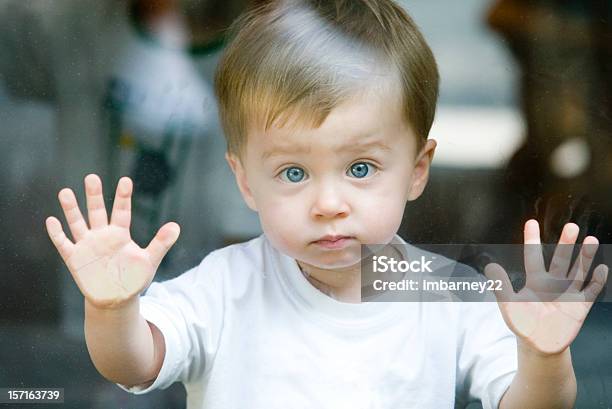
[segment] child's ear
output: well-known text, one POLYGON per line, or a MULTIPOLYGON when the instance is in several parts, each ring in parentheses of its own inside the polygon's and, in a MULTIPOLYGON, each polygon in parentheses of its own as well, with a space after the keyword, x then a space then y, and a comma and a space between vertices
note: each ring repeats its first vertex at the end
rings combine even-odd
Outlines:
POLYGON ((437 144, 435 140, 429 138, 421 149, 416 158, 412 178, 412 183, 408 195, 408 201, 416 200, 423 192, 428 182, 430 166, 434 155, 437 144))
POLYGON ((225 155, 226 161, 227 161, 235 176, 238 187, 248 207, 257 212, 256 204, 248 184, 246 173, 242 164, 241 160, 234 155, 227 152, 225 155))

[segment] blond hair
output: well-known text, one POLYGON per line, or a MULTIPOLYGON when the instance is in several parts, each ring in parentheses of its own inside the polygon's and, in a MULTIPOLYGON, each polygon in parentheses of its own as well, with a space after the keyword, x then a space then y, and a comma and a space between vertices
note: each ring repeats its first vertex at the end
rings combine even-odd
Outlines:
POLYGON ((228 152, 240 157, 245 146, 249 127, 256 126, 267 129, 274 124, 282 126, 290 119, 315 127, 320 126, 331 111, 350 96, 373 89, 387 88, 400 89, 403 116, 417 136, 419 148, 426 140, 433 121, 438 93, 438 71, 433 54, 413 21, 403 9, 391 0, 280 0, 270 2, 243 15, 233 26, 231 40, 218 66, 215 83, 221 121, 227 141, 228 152))

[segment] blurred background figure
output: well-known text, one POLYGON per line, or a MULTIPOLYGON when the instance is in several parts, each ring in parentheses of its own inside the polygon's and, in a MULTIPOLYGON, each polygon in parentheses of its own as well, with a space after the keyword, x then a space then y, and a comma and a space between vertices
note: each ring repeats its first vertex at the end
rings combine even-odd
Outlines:
MULTIPOLYGON (((185 408, 185 392, 180 384, 136 398, 102 379, 90 362, 83 337, 83 302, 80 293, 44 232, 44 217, 62 214, 56 198, 61 187, 70 186, 84 209, 83 177, 94 172, 102 176, 109 209, 118 177, 129 174, 135 182, 133 237, 144 246, 164 221, 174 220, 183 226, 181 236, 156 275, 157 281, 173 277, 198 263, 210 250, 260 234, 257 217, 243 204, 223 155, 226 146, 218 123, 212 80, 227 28, 242 11, 264 0, 0 0, 0 183, 3 193, 0 203, 0 262, 3 278, 0 288, 0 386, 64 386, 67 408, 185 408)), ((612 180, 612 113, 610 0, 543 0, 438 0, 428 1, 400 0, 420 27, 436 55, 442 79, 439 108, 430 136, 439 142, 428 187, 420 200, 408 204, 400 234, 414 243, 521 243, 522 223, 531 216, 545 222, 545 242, 555 242, 563 222, 576 221, 607 244, 612 240, 612 180)), ((607 408, 612 400, 609 305, 596 304, 572 351, 580 390, 576 408, 607 408)))
MULTIPOLYGON (((243 203, 223 156, 225 145, 218 123, 212 84, 215 67, 223 46, 225 30, 237 15, 254 2, 247 0, 62 1, 50 2, 5 0, 0 5, 0 73, 8 98, 42 101, 49 104, 51 125, 45 124, 44 135, 9 135, 7 128, 3 132, 12 149, 3 150, 10 157, 6 183, 13 186, 9 193, 21 199, 4 205, 12 209, 13 232, 24 231, 18 227, 25 219, 34 249, 20 249, 23 240, 10 240, 15 246, 13 264, 37 265, 31 256, 40 252, 45 215, 58 214, 57 192, 66 185, 76 191, 84 210, 83 179, 88 172, 102 175, 108 209, 112 208, 115 186, 120 176, 129 175, 134 179, 135 193, 132 233, 137 244, 146 245, 164 221, 173 220, 184 226, 181 239, 165 260, 156 278, 161 279, 176 275, 199 262, 208 252, 228 242, 250 238, 259 234, 258 219, 243 203), (15 171, 28 172, 29 178, 12 178, 15 171)), ((23 279, 32 282, 46 275, 51 282, 61 277, 59 288, 61 294, 60 315, 65 332, 82 338, 82 298, 68 273, 55 257, 46 252, 38 267, 24 271, 23 279)), ((15 129, 37 125, 38 116, 9 118, 15 129)), ((38 297, 37 302, 52 302, 46 297, 38 297)), ((23 300, 25 295, 18 291, 13 296, 23 300)))
POLYGON ((416 242, 497 243, 519 243, 522 238, 522 225, 527 218, 537 217, 543 225, 543 235, 546 242, 556 242, 562 225, 571 220, 582 227, 581 237, 594 233, 604 243, 612 242, 612 200, 609 193, 612 185, 612 50, 612 3, 608 0, 500 0, 492 1, 466 0, 456 7, 440 0, 427 7, 408 0, 404 2, 424 30, 439 63, 442 82, 439 109, 430 136, 440 141, 433 165, 432 179, 422 200, 409 204, 403 226, 404 235, 416 242), (433 208, 428 203, 449 202, 447 209, 433 208), (447 178, 448 174, 462 183, 451 183, 447 178))
MULTIPOLYGON (((612 202, 610 191, 612 180, 612 3, 608 0, 497 0, 489 10, 487 21, 490 26, 501 34, 520 67, 520 105, 526 124, 526 138, 507 166, 505 175, 507 203, 502 214, 513 219, 512 223, 518 226, 523 219, 535 216, 542 220, 547 241, 553 242, 562 225, 571 219, 606 243, 612 242, 612 202)), ((512 238, 517 239, 520 231, 513 229, 516 233, 512 238)))

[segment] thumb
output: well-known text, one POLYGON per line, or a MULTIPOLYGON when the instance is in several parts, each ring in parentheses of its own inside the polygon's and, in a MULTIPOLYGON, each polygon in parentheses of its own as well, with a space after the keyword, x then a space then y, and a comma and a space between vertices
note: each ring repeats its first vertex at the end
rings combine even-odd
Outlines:
POLYGON ((151 261, 156 270, 163 258, 178 238, 180 234, 180 226, 174 222, 169 222, 162 226, 146 248, 151 261))
POLYGON ((492 288, 496 290, 494 293, 498 302, 507 302, 512 300, 514 295, 514 291, 507 273, 498 263, 490 263, 485 266, 484 273, 487 278, 493 282, 492 288), (501 286, 497 285, 501 282, 501 286))

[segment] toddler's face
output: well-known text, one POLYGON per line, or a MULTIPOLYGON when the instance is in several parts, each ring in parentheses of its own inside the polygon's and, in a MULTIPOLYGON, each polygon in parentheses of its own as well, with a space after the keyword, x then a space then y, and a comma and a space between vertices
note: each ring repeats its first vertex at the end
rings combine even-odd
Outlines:
POLYGON ((401 222, 406 201, 418 198, 427 182, 430 161, 436 144, 430 139, 417 155, 415 136, 402 117, 399 104, 389 98, 371 95, 363 98, 355 98, 335 108, 319 128, 273 127, 267 131, 250 130, 242 164, 236 158, 228 157, 242 193, 249 207, 258 212, 264 233, 277 249, 303 263, 325 269, 339 269, 352 266, 360 262, 360 244, 387 244, 396 233, 401 222))

